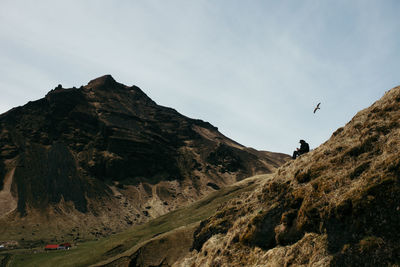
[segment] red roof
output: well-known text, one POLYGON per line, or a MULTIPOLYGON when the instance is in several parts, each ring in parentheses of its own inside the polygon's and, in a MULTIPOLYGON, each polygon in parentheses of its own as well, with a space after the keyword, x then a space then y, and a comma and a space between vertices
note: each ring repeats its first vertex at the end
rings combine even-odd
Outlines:
POLYGON ((59 245, 53 244, 49 244, 45 246, 45 249, 56 249, 60 246, 59 245))
POLYGON ((72 247, 70 243, 66 242, 68 243, 63 243, 58 246, 68 247, 72 247))

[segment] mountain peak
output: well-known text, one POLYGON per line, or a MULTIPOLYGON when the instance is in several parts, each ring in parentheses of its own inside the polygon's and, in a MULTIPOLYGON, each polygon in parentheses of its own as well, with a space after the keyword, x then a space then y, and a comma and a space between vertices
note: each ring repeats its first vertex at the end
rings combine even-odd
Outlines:
POLYGON ((114 86, 117 84, 118 84, 115 80, 111 75, 108 74, 97 78, 90 81, 87 86, 91 88, 94 88, 106 86, 114 86))

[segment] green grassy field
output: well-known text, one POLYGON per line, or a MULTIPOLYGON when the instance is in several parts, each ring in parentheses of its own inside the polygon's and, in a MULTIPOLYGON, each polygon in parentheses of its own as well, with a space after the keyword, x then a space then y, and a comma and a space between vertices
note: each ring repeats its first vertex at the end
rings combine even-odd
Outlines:
POLYGON ((3 259, 3 265, 10 267, 13 266, 33 266, 48 267, 75 266, 86 266, 107 260, 123 253, 128 254, 136 245, 146 241, 157 235, 168 232, 182 226, 187 226, 205 219, 213 214, 220 205, 232 198, 244 192, 253 190, 260 181, 268 179, 269 175, 259 175, 215 192, 199 201, 191 204, 184 208, 171 212, 139 226, 135 226, 123 232, 95 241, 84 242, 67 251, 43 251, 23 250, 7 251, 0 255, 0 263, 3 259))

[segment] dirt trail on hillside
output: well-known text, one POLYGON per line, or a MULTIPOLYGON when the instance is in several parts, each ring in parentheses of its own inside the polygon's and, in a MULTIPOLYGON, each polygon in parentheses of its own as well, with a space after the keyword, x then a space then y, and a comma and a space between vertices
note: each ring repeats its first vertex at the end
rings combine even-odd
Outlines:
POLYGON ((3 190, 1 191, 0 192, 0 217, 2 217, 6 215, 12 211, 17 207, 17 203, 16 199, 12 196, 11 191, 11 186, 14 174, 15 168, 14 166, 10 171, 8 171, 5 177, 4 182, 3 190))

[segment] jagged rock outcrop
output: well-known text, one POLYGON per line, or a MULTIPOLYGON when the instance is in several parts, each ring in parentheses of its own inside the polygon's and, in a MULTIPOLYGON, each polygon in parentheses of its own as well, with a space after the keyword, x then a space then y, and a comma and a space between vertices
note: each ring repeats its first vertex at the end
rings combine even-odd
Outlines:
POLYGON ((266 181, 252 193, 247 193, 223 206, 215 215, 202 222, 195 232, 192 247, 192 252, 173 266, 400 266, 400 235, 398 229, 400 222, 400 86, 389 91, 378 101, 368 108, 359 112, 346 126, 335 131, 329 140, 313 151, 280 167, 270 180, 266 181))
POLYGON ((136 86, 129 87, 116 82, 109 74, 91 81, 80 88, 65 89, 60 85, 41 99, 13 109, 0 116, 0 224, 7 226, 0 229, 0 238, 24 237, 29 240, 39 236, 43 238, 65 239, 66 234, 75 239, 82 239, 106 235, 131 225, 141 223, 196 200, 208 193, 226 185, 258 173, 269 173, 288 159, 287 155, 254 150, 241 145, 220 134, 217 128, 206 122, 185 117, 173 109, 158 105, 136 86))

